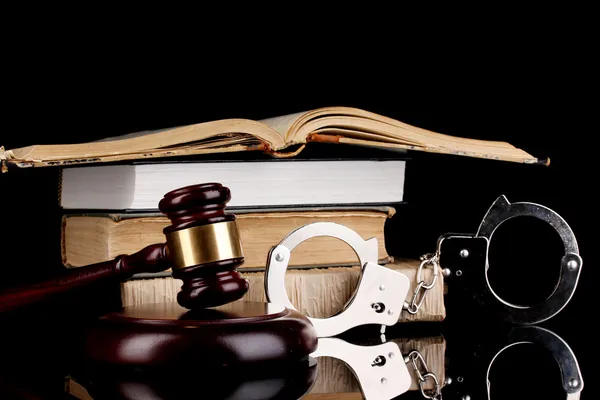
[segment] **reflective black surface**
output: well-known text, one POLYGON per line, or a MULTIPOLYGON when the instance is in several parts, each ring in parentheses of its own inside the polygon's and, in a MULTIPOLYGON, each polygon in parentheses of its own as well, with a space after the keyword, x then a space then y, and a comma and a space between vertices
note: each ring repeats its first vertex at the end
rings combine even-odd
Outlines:
MULTIPOLYGON (((356 346, 371 348, 385 342, 396 342, 404 358, 415 349, 422 354, 430 371, 441 381, 443 399, 488 399, 488 389, 491 399, 523 399, 530 398, 565 399, 567 393, 591 396, 582 385, 587 386, 585 367, 593 350, 580 341, 568 342, 556 332, 539 326, 480 325, 468 324, 454 326, 446 322, 439 324, 401 324, 391 327, 383 338, 374 326, 359 327, 338 337, 351 345, 343 358, 358 367, 368 365, 367 372, 376 378, 359 380, 344 361, 325 357, 311 358, 290 364, 263 365, 257 368, 202 368, 202 359, 195 364, 166 369, 132 369, 90 364, 80 354, 81 338, 75 328, 67 338, 54 337, 51 329, 36 330, 36 326, 48 321, 41 315, 36 321, 23 321, 16 336, 8 336, 2 347, 3 365, 0 374, 0 392, 4 398, 33 399, 75 398, 114 399, 187 399, 192 398, 239 399, 363 398, 362 393, 384 393, 376 387, 365 390, 365 384, 380 384, 378 361, 361 358, 356 346)), ((422 398, 417 385, 417 379, 408 362, 411 379, 411 390, 396 398, 422 398)), ((387 374, 388 384, 402 375, 399 370, 397 377, 387 374)), ((372 396, 367 398, 393 398, 372 396)), ((386 355, 381 355, 385 364, 386 355)))

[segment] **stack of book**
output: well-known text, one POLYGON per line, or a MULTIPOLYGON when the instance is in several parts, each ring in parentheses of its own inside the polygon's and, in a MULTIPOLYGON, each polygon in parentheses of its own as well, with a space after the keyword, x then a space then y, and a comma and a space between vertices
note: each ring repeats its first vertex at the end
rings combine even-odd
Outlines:
MULTIPOLYGON (((232 195, 228 210, 238 216, 245 261, 240 270, 251 282, 247 300, 264 300, 263 277, 268 252, 290 232, 308 223, 324 221, 342 224, 354 230, 365 239, 377 238, 380 263, 405 272, 414 284, 418 260, 393 260, 385 245, 385 225, 404 204, 404 184, 407 151, 420 151, 528 163, 543 162, 507 143, 458 138, 429 131, 359 109, 342 107, 329 107, 261 121, 228 119, 150 132, 144 132, 82 144, 33 146, 0 152, 3 169, 9 167, 53 166, 61 168, 60 203, 64 212, 62 223, 62 257, 65 267, 75 267, 112 259, 118 255, 132 253, 149 244, 164 242, 163 229, 169 221, 157 211, 158 201, 170 190, 197 183, 218 182, 230 188, 232 195), (350 149, 347 153, 334 151, 343 148, 350 149)), ((358 258, 347 244, 332 238, 313 238, 294 249, 286 279, 289 297, 299 310, 315 317, 330 315, 340 310, 352 294, 360 276, 358 258)), ((137 276, 122 285, 122 301, 124 305, 174 300, 181 284, 167 275, 137 276)), ((440 320, 445 317, 442 284, 428 293, 419 320, 440 320)), ((402 313, 407 320, 413 317, 402 313)))
MULTIPOLYGON (((61 173, 60 200, 63 211, 61 245, 63 264, 68 267, 77 267, 112 259, 121 254, 131 254, 150 244, 164 242, 163 229, 171 223, 156 207, 164 194, 176 188, 203 182, 219 182, 230 188, 232 197, 227 210, 237 216, 245 259, 239 270, 251 283, 246 300, 265 301, 263 279, 269 250, 295 229, 312 222, 334 222, 351 228, 365 239, 374 238, 378 243, 379 263, 394 268, 413 268, 410 262, 395 262, 385 248, 385 221, 395 216, 397 208, 403 206, 404 171, 406 162, 400 153, 396 159, 365 159, 323 160, 307 159, 279 160, 166 162, 65 168, 61 173)), ((336 238, 320 237, 305 241, 293 251, 287 276, 288 291, 297 308, 312 316, 330 315, 340 310, 355 289, 359 275, 358 259, 351 247, 336 238)), ((124 305, 169 301, 174 300, 182 282, 171 278, 169 271, 158 274, 140 274, 122 285, 122 301, 124 305)))

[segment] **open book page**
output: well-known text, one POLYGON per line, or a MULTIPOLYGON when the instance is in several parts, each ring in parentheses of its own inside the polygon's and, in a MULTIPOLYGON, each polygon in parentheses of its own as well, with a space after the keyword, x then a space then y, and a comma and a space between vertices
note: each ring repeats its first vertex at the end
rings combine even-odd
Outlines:
POLYGON ((458 138, 431 132, 427 133, 420 130, 412 130, 402 127, 398 127, 377 121, 365 121, 359 118, 353 117, 324 117, 310 122, 303 126, 300 132, 305 133, 311 133, 318 132, 327 133, 330 129, 334 131, 340 128, 347 130, 347 135, 351 135, 359 139, 366 139, 365 134, 373 134, 379 137, 381 141, 387 141, 384 139, 395 139, 404 143, 422 147, 436 147, 445 148, 458 151, 467 151, 484 153, 487 152, 492 152, 500 154, 510 154, 522 151, 505 142, 485 141, 473 139, 458 138))
POLYGON ((177 128, 176 126, 172 128, 168 128, 153 130, 148 130, 130 133, 117 136, 113 136, 104 138, 94 141, 95 142, 109 142, 114 141, 134 138, 147 136, 177 128))
POLYGON ((260 120, 260 122, 268 126, 280 134, 284 142, 287 144, 287 136, 290 129, 299 118, 308 113, 306 112, 300 112, 282 116, 274 117, 260 120))
POLYGON ((280 135, 269 127, 257 121, 242 119, 227 119, 151 132, 133 134, 129 137, 117 140, 103 141, 75 144, 47 145, 35 145, 2 152, 3 159, 21 166, 28 166, 32 164, 37 166, 74 164, 148 158, 157 157, 199 154, 206 152, 219 152, 221 148, 234 147, 236 151, 255 149, 264 143, 263 150, 272 149, 282 149, 285 145, 280 135))
POLYGON ((451 136, 431 131, 359 109, 340 107, 331 107, 312 111, 302 116, 292 127, 287 139, 288 144, 304 143, 312 141, 337 143, 341 142, 368 146, 370 141, 375 142, 369 145, 379 146, 377 142, 394 144, 398 147, 413 150, 461 155, 500 160, 528 163, 537 163, 538 159, 522 150, 517 148, 506 142, 481 140, 451 136))

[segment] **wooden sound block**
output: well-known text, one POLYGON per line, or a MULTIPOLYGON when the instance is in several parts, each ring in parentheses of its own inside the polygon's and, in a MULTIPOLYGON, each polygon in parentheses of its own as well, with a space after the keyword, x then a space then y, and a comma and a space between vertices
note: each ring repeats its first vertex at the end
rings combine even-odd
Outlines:
POLYGON ((132 367, 167 367, 188 364, 207 366, 242 366, 274 362, 288 362, 303 359, 316 350, 318 341, 315 330, 307 318, 296 311, 266 303, 238 301, 217 307, 190 311, 175 302, 128 306, 117 312, 110 313, 98 319, 89 330, 86 341, 86 356, 91 362, 132 367))

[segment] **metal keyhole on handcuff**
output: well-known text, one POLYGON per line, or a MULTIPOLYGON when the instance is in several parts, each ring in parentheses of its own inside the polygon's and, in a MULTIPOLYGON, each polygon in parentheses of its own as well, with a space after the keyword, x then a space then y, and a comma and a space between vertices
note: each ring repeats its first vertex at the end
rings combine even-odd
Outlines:
MULTIPOLYGON (((460 234, 448 233, 439 237, 436 252, 422 256, 415 288, 409 299, 410 280, 402 273, 377 264, 378 259, 377 242, 374 238, 365 240, 356 232, 342 225, 328 222, 317 222, 300 227, 289 234, 269 252, 265 273, 265 291, 268 302, 295 309, 288 297, 285 287, 285 276, 292 251, 301 243, 313 237, 325 236, 337 238, 347 243, 356 253, 361 265, 361 275, 355 292, 339 312, 327 318, 310 318, 320 338, 330 338, 360 325, 375 324, 381 325, 381 333, 385 333, 385 327, 394 325, 398 322, 400 312, 405 311, 415 315, 419 310, 428 290, 434 287, 440 273, 454 270, 463 277, 464 288, 481 304, 486 307, 486 312, 492 311, 499 320, 519 325, 528 325, 545 321, 560 312, 570 300, 576 288, 582 266, 582 262, 575 237, 570 227, 557 213, 542 205, 527 202, 509 203, 505 196, 499 196, 488 210, 475 234, 460 234), (489 265, 488 254, 490 242, 494 232, 503 222, 518 216, 528 216, 537 218, 547 223, 559 234, 564 246, 559 281, 553 292, 542 304, 526 307, 512 304, 500 298, 491 288, 487 275, 489 265), (433 268, 433 274, 430 282, 423 281, 423 268, 433 268)), ((433 391, 422 393, 427 398, 440 399, 439 383, 433 391)), ((406 363, 398 372, 403 376, 407 376, 406 363)), ((402 387, 402 379, 395 379, 399 391, 402 387)), ((420 380, 432 378, 418 373, 420 380)))

